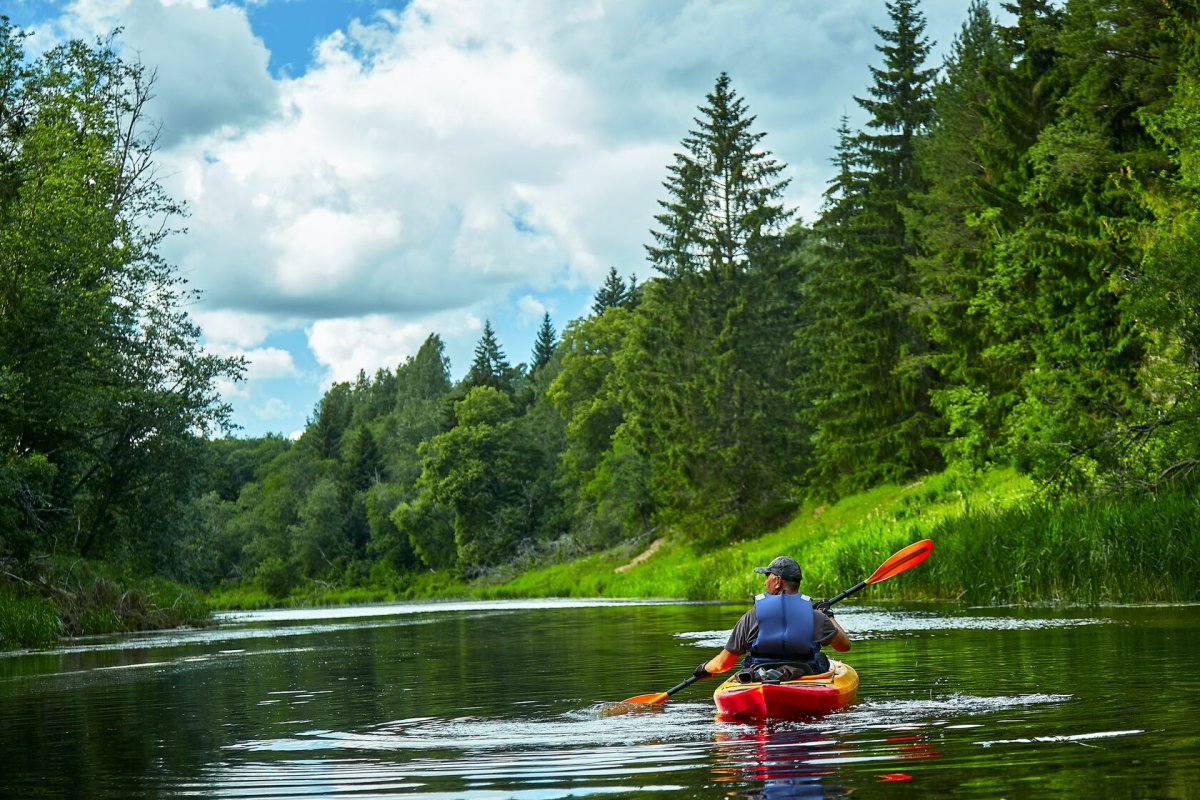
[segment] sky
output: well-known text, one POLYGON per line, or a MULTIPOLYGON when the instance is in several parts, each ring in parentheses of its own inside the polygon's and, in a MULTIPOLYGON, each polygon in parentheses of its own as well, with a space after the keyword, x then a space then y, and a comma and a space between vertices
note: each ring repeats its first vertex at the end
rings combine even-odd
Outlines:
MULTIPOLYGON (((881 65, 875 26, 888 26, 883 0, 164 0, 7 0, 5 15, 33 34, 27 49, 36 54, 70 37, 91 40, 120 28, 116 48, 157 74, 149 115, 160 125, 158 179, 171 196, 187 204, 186 232, 168 238, 161 252, 202 296, 190 309, 208 351, 247 358, 246 379, 218 387, 233 409, 238 436, 298 435, 331 383, 399 365, 433 332, 442 337, 455 379, 465 374, 487 319, 511 363, 527 362, 545 312, 558 332, 588 312, 595 292, 613 267, 624 277, 653 275, 644 255, 668 168, 719 74, 726 71, 790 183, 785 201, 801 220, 815 218, 829 177, 837 127, 844 114, 856 128, 866 121, 853 96, 866 94, 872 65, 881 65)), ((923 0, 935 66, 963 26, 967 0, 923 0)))

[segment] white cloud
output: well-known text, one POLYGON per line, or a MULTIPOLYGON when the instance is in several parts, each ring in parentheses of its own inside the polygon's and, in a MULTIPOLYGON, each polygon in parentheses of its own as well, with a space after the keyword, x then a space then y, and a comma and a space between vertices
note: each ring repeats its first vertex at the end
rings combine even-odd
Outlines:
POLYGON ((262 121, 276 109, 276 88, 267 71, 269 54, 262 40, 254 36, 244 10, 232 5, 211 6, 203 0, 78 0, 67 5, 67 10, 46 38, 78 37, 91 40, 121 28, 116 43, 130 60, 140 61, 156 78, 150 111, 163 123, 159 144, 168 148, 192 137, 219 130, 233 131, 262 121))
POLYGON ((300 374, 294 362, 293 356, 288 350, 272 347, 249 350, 243 353, 247 360, 246 379, 251 380, 261 380, 288 377, 296 377, 300 374))
POLYGON ((318 320, 307 330, 309 346, 318 362, 327 369, 326 385, 340 381, 353 381, 361 368, 370 375, 378 368, 394 368, 416 352, 433 330, 452 336, 473 335, 483 328, 481 319, 473 312, 456 312, 407 321, 389 315, 375 314, 352 318, 318 320))
POLYGON ((294 409, 289 405, 280 399, 271 397, 254 411, 255 416, 260 420, 269 422, 279 420, 286 420, 294 414, 294 409))
POLYGON ((535 322, 540 323, 548 309, 545 303, 530 295, 523 295, 518 299, 516 304, 519 311, 519 315, 518 319, 521 324, 526 325, 535 322))
MULTIPOLYGON (((886 9, 880 1, 772 0, 592 0, 566 4, 549 0, 412 0, 399 11, 384 9, 319 41, 313 61, 295 77, 271 78, 266 44, 252 32, 245 8, 214 0, 77 0, 53 27, 56 34, 94 36, 123 24, 121 43, 159 74, 154 112, 165 124, 160 169, 168 192, 189 204, 188 235, 169 240, 164 253, 205 296, 195 314, 213 351, 251 355, 250 382, 301 372, 265 340, 277 331, 305 329, 310 350, 329 380, 352 380, 359 370, 395 366, 435 330, 457 354, 468 352, 484 317, 515 316, 522 326, 561 294, 599 285, 610 267, 649 278, 644 253, 668 165, 720 71, 727 71, 766 135, 763 145, 789 166, 789 202, 810 220, 819 207, 840 116, 862 121, 852 96, 864 94, 878 56, 873 25, 886 25, 886 9)), ((946 48, 966 14, 963 0, 923 0, 930 36, 946 48)))
POLYGON ((191 315, 204 332, 208 347, 224 354, 253 347, 262 342, 277 324, 270 315, 241 312, 225 309, 202 309, 193 310, 191 315))

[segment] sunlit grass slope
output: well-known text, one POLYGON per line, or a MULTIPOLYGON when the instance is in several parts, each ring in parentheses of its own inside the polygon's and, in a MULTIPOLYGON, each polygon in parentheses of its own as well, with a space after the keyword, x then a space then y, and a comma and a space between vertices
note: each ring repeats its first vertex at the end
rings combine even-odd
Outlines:
POLYGON ((830 596, 864 579, 887 557, 905 545, 926 537, 934 539, 934 552, 924 564, 866 590, 872 598, 964 600, 971 603, 1188 601, 1200 599, 1200 503, 1192 492, 1156 498, 1059 503, 1045 502, 1033 485, 1007 470, 967 478, 947 472, 903 487, 886 486, 827 505, 809 504, 788 524, 775 532, 703 553, 669 536, 648 559, 624 569, 638 553, 622 548, 577 561, 535 569, 502 584, 479 588, 479 594, 492 597, 549 596, 663 597, 744 600, 761 590, 762 580, 751 570, 783 553, 795 557, 804 569, 803 591, 815 597, 830 596))

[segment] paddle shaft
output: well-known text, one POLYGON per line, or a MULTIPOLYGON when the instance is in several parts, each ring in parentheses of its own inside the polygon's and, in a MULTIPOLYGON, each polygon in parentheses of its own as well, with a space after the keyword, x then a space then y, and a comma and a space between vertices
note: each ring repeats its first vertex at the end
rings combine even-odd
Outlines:
POLYGON ((849 589, 843 591, 831 598, 824 600, 817 604, 818 610, 826 610, 836 603, 856 593, 869 585, 866 581, 861 581, 857 584, 849 589))
POLYGON ((668 697, 700 680, 698 676, 694 675, 666 691, 666 696, 668 697))

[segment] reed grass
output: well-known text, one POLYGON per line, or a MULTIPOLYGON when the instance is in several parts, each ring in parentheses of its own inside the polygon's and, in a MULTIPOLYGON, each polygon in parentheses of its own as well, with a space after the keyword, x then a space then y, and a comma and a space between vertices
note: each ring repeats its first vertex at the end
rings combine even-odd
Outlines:
POLYGON ((57 615, 55 605, 47 599, 38 597, 22 597, 9 590, 0 590, 0 649, 9 649, 37 645, 53 641, 61 635, 62 627, 57 615))
POLYGON ((932 538, 935 547, 927 562, 863 591, 862 598, 959 600, 984 604, 1051 602, 1069 603, 1184 602, 1200 600, 1200 501, 1189 493, 1087 502, 1050 503, 1039 498, 1036 486, 1006 469, 972 476, 947 472, 903 487, 883 486, 829 505, 807 504, 787 526, 761 536, 702 553, 678 537, 663 544, 651 558, 624 571, 615 571, 637 554, 619 549, 573 562, 534 569, 510 581, 476 590, 484 597, 560 596, 675 597, 696 600, 747 600, 762 589, 762 578, 751 570, 783 553, 798 559, 805 572, 801 590, 817 598, 830 596, 868 577, 890 554, 919 539, 932 538))
POLYGON ((128 576, 108 565, 83 560, 41 559, 17 571, 15 565, 6 565, 0 583, 0 648, 51 644, 61 637, 170 628, 186 625, 207 625, 210 617, 209 608, 198 593, 162 578, 128 576))

